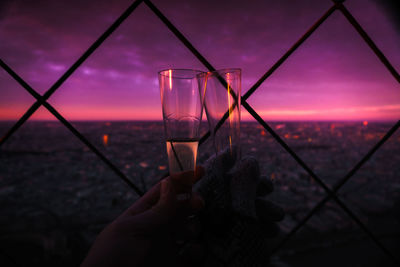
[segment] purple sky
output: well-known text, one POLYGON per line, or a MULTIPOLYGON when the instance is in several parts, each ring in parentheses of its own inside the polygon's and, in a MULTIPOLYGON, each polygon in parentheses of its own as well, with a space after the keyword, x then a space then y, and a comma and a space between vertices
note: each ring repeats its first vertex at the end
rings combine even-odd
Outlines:
MULTIPOLYGON (((247 101, 267 120, 312 120, 319 119, 338 120, 349 119, 353 120, 400 119, 400 86, 369 48, 340 12, 336 11, 247 101)), ((194 68, 205 70, 201 63, 189 52, 152 12, 146 5, 142 4, 60 88, 48 101, 67 119, 161 119, 161 110, 157 76, 157 70, 169 68, 194 68)), ((285 52, 332 4, 331 0, 277 1, 244 1, 223 0, 179 1, 152 0, 154 3, 216 68, 242 67, 242 86, 243 94, 270 67, 282 56, 285 52)), ((0 57, 34 88, 42 94, 46 91, 130 4, 131 0, 105 1, 1 0, 0 5, 0 57)), ((400 23, 390 11, 394 6, 378 4, 383 1, 347 0, 345 4, 397 70, 400 71, 400 23)), ((0 69, 0 119, 18 119, 35 100, 4 71, 0 69)), ((53 117, 42 107, 32 118, 37 119, 48 119, 53 117)), ((243 108, 243 118, 249 118, 243 108)))

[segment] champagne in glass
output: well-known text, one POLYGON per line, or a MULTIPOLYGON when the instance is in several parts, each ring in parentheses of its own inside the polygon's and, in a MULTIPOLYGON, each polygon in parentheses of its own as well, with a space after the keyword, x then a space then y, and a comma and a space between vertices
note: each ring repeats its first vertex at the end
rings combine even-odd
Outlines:
POLYGON ((184 69, 171 69, 159 71, 159 82, 166 142, 170 175, 181 171, 194 170, 196 167, 196 163, 198 143, 200 136, 200 127, 202 115, 204 96, 204 89, 200 88, 201 84, 197 76, 203 72, 194 70, 184 69))
POLYGON ((174 173, 178 172, 182 170, 190 170, 195 169, 196 165, 197 151, 199 140, 197 139, 176 139, 174 140, 167 140, 166 142, 170 172, 174 173))

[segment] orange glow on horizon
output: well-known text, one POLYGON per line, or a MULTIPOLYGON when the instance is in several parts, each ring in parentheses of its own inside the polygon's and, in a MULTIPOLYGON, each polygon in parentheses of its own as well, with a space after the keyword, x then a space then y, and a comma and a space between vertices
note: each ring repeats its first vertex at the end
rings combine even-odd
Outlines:
MULTIPOLYGON (((367 107, 356 107, 314 110, 279 109, 273 110, 256 110, 262 118, 268 121, 279 121, 324 120, 347 120, 360 121, 365 127, 370 121, 389 120, 398 120, 400 116, 400 105, 383 105, 385 106, 367 107)), ((103 120, 107 121, 124 120, 162 120, 161 105, 157 107, 134 107, 130 106, 118 107, 107 107, 107 108, 95 106, 66 106, 56 107, 60 114, 68 120, 103 120)), ((26 111, 28 107, 22 106, 14 106, 12 107, 0 107, 0 120, 18 120, 26 111)), ((42 107, 33 114, 29 120, 57 120, 53 115, 42 107)), ((241 121, 254 121, 253 117, 242 108, 241 121)), ((284 126, 279 125, 275 129, 279 129, 284 126)), ((335 127, 331 126, 332 131, 335 127)))
MULTIPOLYGON (((381 120, 398 120, 400 117, 400 105, 383 105, 381 106, 348 107, 339 108, 325 109, 286 109, 256 110, 257 112, 263 119, 273 121, 295 121, 306 120, 323 121, 325 120, 330 121, 334 120, 353 121, 368 121, 365 119, 378 121, 381 120)), ((252 116, 246 112, 242 112, 242 120, 253 120, 252 116)))

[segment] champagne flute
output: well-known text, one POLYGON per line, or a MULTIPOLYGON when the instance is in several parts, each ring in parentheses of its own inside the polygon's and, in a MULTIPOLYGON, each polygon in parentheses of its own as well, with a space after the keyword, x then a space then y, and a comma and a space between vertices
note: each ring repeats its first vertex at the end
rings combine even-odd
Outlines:
POLYGON ((167 150, 170 174, 190 170, 195 170, 197 154, 198 144, 200 137, 200 126, 201 122, 205 91, 200 88, 201 84, 197 76, 203 73, 202 71, 187 69, 168 69, 163 70, 158 73, 160 91, 167 150))
POLYGON ((229 151, 234 162, 239 159, 241 155, 240 146, 240 131, 241 83, 241 69, 234 68, 230 69, 223 69, 205 73, 200 75, 199 81, 205 89, 205 109, 207 117, 216 155, 229 151))

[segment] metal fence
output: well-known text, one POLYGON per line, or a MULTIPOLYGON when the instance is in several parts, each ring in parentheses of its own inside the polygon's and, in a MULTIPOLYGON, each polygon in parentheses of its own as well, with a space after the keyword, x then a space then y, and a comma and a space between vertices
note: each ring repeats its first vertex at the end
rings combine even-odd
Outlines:
MULTIPOLYGON (((344 5, 344 0, 333 0, 332 6, 297 40, 287 52, 282 55, 279 59, 241 98, 241 104, 254 118, 295 160, 326 192, 326 196, 316 205, 307 214, 282 240, 270 253, 273 254, 280 250, 310 218, 320 210, 332 198, 368 236, 376 245, 395 265, 400 266, 400 260, 388 249, 381 242, 343 201, 337 197, 337 193, 373 155, 395 132, 400 126, 400 119, 358 162, 345 176, 340 179, 332 189, 317 176, 311 169, 258 114, 247 101, 250 97, 260 86, 268 78, 302 45, 327 18, 335 12, 341 12, 362 38, 396 80, 400 84, 400 75, 344 5)), ((0 147, 21 127, 40 106, 44 106, 52 114, 107 165, 140 196, 144 193, 132 182, 108 159, 75 128, 51 105, 47 101, 52 95, 80 66, 133 12, 140 5, 147 5, 152 11, 165 25, 191 52, 210 72, 216 69, 211 64, 150 0, 135 0, 115 21, 82 55, 42 96, 26 82, 0 58, 0 66, 8 73, 27 91, 37 100, 0 140, 0 147)), ((200 139, 202 144, 209 136, 209 132, 200 139)))

